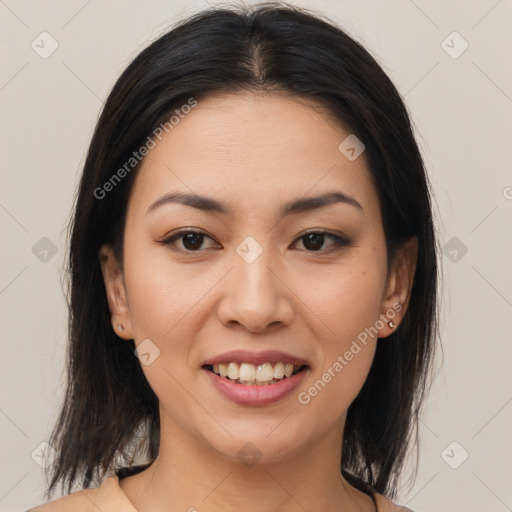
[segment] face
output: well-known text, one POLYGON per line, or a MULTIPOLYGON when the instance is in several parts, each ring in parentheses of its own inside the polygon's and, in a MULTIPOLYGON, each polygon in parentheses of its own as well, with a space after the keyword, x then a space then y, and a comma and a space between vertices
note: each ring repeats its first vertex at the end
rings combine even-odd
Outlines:
POLYGON ((290 98, 244 94, 212 97, 201 101, 148 153, 136 177, 127 208, 122 272, 108 245, 101 248, 100 257, 114 326, 123 324, 122 338, 133 339, 144 357, 140 359, 147 380, 160 401, 162 423, 228 458, 236 458, 240 448, 249 442, 256 446, 266 461, 287 459, 330 435, 341 437, 346 410, 359 392, 369 371, 377 344, 393 331, 387 322, 392 319, 396 327, 404 314, 414 270, 414 256, 387 275, 386 245, 377 193, 364 154, 351 161, 337 148, 350 133, 316 104, 290 98), (282 363, 295 363, 299 373, 264 386, 235 384, 238 365, 232 365, 227 378, 212 373, 223 368, 203 365, 215 362, 242 364, 237 378, 268 380, 282 363), (193 205, 170 200, 173 193, 207 196, 210 201, 193 205), (330 201, 303 201, 326 196, 330 201))

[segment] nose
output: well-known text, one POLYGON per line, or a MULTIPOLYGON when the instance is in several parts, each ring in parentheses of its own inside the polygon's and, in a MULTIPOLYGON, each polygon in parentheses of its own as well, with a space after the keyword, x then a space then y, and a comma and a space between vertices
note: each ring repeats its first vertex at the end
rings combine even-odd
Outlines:
POLYGON ((294 316, 293 301, 293 293, 282 272, 272 259, 270 252, 264 251, 255 261, 247 262, 236 253, 233 260, 235 266, 226 277, 222 291, 222 296, 217 312, 219 320, 227 327, 240 326, 253 333, 266 331, 291 324, 294 316))

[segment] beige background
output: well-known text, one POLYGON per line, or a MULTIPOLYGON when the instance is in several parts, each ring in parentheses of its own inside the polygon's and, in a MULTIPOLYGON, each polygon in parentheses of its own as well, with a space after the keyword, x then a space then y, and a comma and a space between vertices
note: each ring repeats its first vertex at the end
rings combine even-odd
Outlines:
MULTIPOLYGON (((422 426, 421 464, 414 487, 402 490, 399 501, 418 512, 473 511, 500 512, 512 509, 512 443, 511 328, 512 294, 511 244, 512 176, 510 172, 512 131, 511 0, 451 1, 404 0, 386 1, 300 1, 300 5, 320 9, 364 43, 389 73, 410 108, 435 191, 438 229, 446 253, 442 261, 445 286, 441 327, 444 361, 433 387, 422 426), (441 44, 455 30, 470 46, 457 59, 450 56, 463 50, 463 40, 453 35, 441 44)), ((0 213, 1 243, 0 304, 2 328, 2 378, 0 409, 2 476, 0 484, 0 510, 19 512, 42 502, 43 472, 34 459, 50 431, 62 393, 66 316, 61 280, 66 247, 64 229, 70 213, 75 185, 100 108, 116 78, 144 44, 161 34, 174 20, 208 5, 204 2, 66 0, 52 2, 0 0, 1 46, 0 103, 2 112, 0 213), (49 36, 38 36, 46 30, 59 46, 46 60, 30 47, 45 37, 45 49, 51 48, 49 36), (43 237, 55 244, 56 254, 41 252, 52 246, 43 237)))

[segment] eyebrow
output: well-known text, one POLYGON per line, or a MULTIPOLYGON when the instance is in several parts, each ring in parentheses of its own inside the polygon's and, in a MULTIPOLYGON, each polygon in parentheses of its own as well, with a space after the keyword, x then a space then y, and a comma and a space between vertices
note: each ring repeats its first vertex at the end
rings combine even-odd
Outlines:
MULTIPOLYGON (((311 211, 319 209, 335 204, 340 203, 350 205, 363 212, 363 207, 356 199, 349 195, 338 191, 334 191, 313 197, 300 198, 289 202, 282 206, 279 212, 280 218, 287 216, 311 211)), ((177 203, 193 207, 202 211, 216 213, 224 215, 231 215, 234 213, 232 208, 226 204, 210 197, 206 196, 177 191, 167 193, 156 200, 149 206, 146 213, 148 213, 163 205, 171 203, 177 203)))

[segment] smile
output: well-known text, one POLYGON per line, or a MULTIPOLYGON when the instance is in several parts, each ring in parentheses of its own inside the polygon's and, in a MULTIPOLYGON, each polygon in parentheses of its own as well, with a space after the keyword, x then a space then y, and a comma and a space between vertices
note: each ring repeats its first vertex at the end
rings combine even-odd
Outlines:
POLYGON ((265 363, 257 366, 250 364, 244 363, 229 363, 222 368, 223 373, 231 371, 231 375, 237 379, 231 379, 228 373, 223 378, 220 373, 221 363, 217 369, 218 373, 214 372, 213 365, 206 365, 201 368, 208 380, 219 393, 229 400, 239 405, 252 407, 269 405, 283 399, 297 389, 309 373, 310 369, 308 365, 296 366, 292 365, 288 366, 284 363, 265 363), (278 379, 274 378, 274 374, 281 375, 284 366, 284 372, 288 372, 289 376, 284 375, 278 379), (260 377, 269 380, 255 381, 260 366, 264 367, 259 370, 260 377), (243 381, 239 381, 241 372, 243 381), (252 378, 247 380, 248 376, 252 378), (245 364, 250 368, 245 367, 245 364))
POLYGON ((279 362, 272 364, 268 362, 263 364, 257 365, 246 363, 229 362, 223 364, 205 365, 205 368, 214 373, 237 384, 244 385, 270 385, 279 382, 296 374, 303 369, 307 365, 294 365, 290 363, 279 362))

